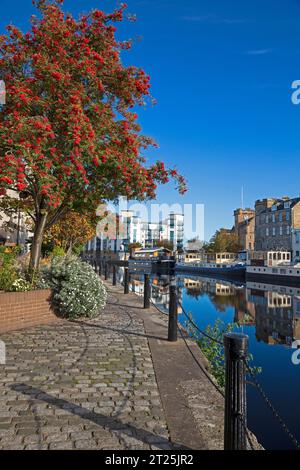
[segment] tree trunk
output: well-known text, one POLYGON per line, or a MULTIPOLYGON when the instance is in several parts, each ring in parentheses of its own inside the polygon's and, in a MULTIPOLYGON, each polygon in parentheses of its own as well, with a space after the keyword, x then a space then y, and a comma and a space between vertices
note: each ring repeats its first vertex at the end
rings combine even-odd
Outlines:
POLYGON ((67 250, 66 254, 69 256, 72 254, 73 247, 73 243, 71 241, 67 250))
POLYGON ((41 256, 41 252, 43 237, 45 230, 48 214, 40 214, 40 215, 36 224, 34 234, 31 251, 30 261, 29 268, 30 273, 34 273, 37 269, 38 271, 41 256))

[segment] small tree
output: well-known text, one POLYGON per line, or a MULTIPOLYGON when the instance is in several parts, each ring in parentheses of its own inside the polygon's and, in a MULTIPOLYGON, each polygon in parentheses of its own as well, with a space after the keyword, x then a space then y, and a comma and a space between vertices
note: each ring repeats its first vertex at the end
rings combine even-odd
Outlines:
POLYGON ((237 253, 239 250, 238 236, 232 231, 225 229, 221 229, 216 231, 216 232, 208 244, 205 245, 204 248, 206 251, 214 253, 223 252, 228 252, 237 253))
POLYGON ((57 246, 61 247, 65 252, 70 254, 73 249, 86 243, 96 235, 96 229, 95 220, 88 215, 81 215, 75 212, 71 211, 62 218, 56 224, 52 226, 47 235, 48 240, 53 242, 57 246))
POLYGON ((65 15, 61 8, 62 0, 32 0, 39 10, 40 16, 31 18, 31 30, 25 34, 13 25, 8 26, 8 34, 0 37, 0 78, 6 83, 6 105, 0 107, 0 194, 5 195, 7 188, 28 195, 22 206, 33 220, 34 230, 30 264, 31 270, 38 269, 44 233, 71 210, 84 214, 86 209, 95 210, 100 201, 111 200, 122 195, 132 199, 154 198, 158 183, 167 183, 171 175, 177 181, 179 191, 185 192, 185 181, 175 170, 167 170, 162 162, 157 162, 150 167, 146 166, 141 152, 154 142, 141 134, 136 115, 133 111, 134 105, 141 105, 149 94, 149 78, 142 69, 132 66, 126 67, 121 63, 120 55, 122 51, 131 47, 130 41, 121 42, 116 39, 114 23, 123 20, 125 5, 108 15, 97 9, 76 19, 70 14, 65 15))
POLYGON ((153 244, 158 247, 162 247, 167 249, 171 251, 175 250, 174 249, 174 243, 172 241, 168 240, 159 240, 153 244))

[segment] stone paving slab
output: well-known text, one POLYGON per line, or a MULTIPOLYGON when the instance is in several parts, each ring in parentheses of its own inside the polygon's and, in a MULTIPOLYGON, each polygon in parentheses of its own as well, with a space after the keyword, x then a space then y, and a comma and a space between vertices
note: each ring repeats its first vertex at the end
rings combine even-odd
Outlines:
POLYGON ((143 322, 135 309, 120 305, 120 294, 110 292, 107 306, 98 318, 73 322, 66 321, 0 335, 7 348, 7 364, 0 366, 0 449, 102 449, 108 450, 129 449, 171 449, 180 447, 180 443, 171 443, 165 415, 160 396, 143 322))

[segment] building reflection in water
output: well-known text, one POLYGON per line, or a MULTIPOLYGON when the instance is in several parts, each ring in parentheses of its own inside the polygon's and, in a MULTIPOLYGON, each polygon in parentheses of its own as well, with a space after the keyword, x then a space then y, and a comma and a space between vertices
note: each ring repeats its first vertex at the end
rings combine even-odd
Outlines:
MULTIPOLYGON (((282 345, 291 346, 294 340, 300 340, 300 288, 249 282, 245 285, 206 277, 190 277, 178 276, 177 281, 179 300, 179 307, 178 314, 182 313, 183 295, 199 300, 205 296, 209 298, 217 313, 225 313, 228 308, 234 308, 234 316, 231 320, 240 325, 255 327, 256 339, 270 345, 282 345)), ((169 304, 169 291, 170 277, 162 275, 158 276, 153 275, 151 279, 152 293, 152 303, 164 312, 168 314, 169 304)), ((131 274, 131 290, 140 296, 144 296, 144 275, 131 274)), ((122 281, 122 271, 119 279, 122 281)))
POLYGON ((285 286, 272 285, 252 282, 247 282, 246 286, 237 285, 229 281, 223 281, 215 279, 203 278, 196 277, 194 278, 183 278, 182 285, 186 291, 186 295, 194 298, 198 300, 203 296, 207 296, 214 306, 217 312, 225 312, 228 307, 234 308, 234 316, 233 321, 240 325, 255 326, 257 340, 272 345, 277 344, 291 346, 294 340, 300 339, 300 288, 292 288, 285 286))
POLYGON ((247 301, 254 306, 255 312, 256 336, 259 341, 263 341, 268 344, 281 344, 291 346, 294 340, 300 339, 300 289, 281 286, 269 285, 251 282, 247 283, 246 294, 247 301))

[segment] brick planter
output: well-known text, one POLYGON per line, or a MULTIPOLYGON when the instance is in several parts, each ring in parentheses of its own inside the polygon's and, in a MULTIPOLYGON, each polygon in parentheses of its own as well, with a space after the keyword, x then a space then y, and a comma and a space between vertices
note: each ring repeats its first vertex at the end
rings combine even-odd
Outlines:
POLYGON ((39 290, 37 291, 14 293, 0 293, 0 333, 50 323, 59 321, 59 319, 52 310, 50 301, 51 295, 51 290, 39 290))

